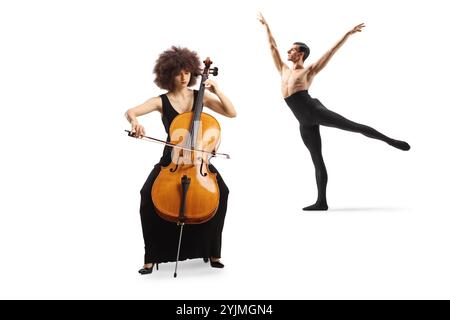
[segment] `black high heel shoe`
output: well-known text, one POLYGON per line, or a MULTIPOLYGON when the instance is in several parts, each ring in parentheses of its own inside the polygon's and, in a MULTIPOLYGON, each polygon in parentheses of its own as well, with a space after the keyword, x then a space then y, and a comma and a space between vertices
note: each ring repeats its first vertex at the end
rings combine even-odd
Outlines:
POLYGON ((219 261, 212 261, 211 259, 207 258, 203 258, 203 260, 206 264, 209 260, 211 267, 216 268, 224 268, 224 264, 223 264, 219 261))
POLYGON ((158 265, 158 263, 153 263, 152 266, 153 267, 147 268, 143 268, 138 271, 141 275, 150 274, 152 273, 153 269, 153 268, 155 265, 156 264, 156 270, 159 270, 158 265))
POLYGON ((211 267, 216 268, 224 268, 224 264, 223 264, 219 261, 214 261, 210 260, 210 263, 211 267))

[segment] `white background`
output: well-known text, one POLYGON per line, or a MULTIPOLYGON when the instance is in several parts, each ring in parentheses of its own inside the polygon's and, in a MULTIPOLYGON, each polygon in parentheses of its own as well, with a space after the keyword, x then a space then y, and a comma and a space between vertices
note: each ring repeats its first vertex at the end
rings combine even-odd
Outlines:
MULTIPOLYGON (((443 1, 169 1, 18 1, 0 3, 0 135, 1 139, 0 198, 0 298, 5 299, 312 299, 450 299, 450 277, 448 195, 448 92, 449 52, 446 31, 450 29, 443 1), (221 151, 232 154, 232 160, 214 160, 231 191, 223 238, 222 258, 226 269, 213 269, 198 259, 180 263, 178 279, 172 277, 174 264, 163 264, 159 271, 144 277, 137 273, 143 262, 143 243, 138 209, 140 188, 162 152, 162 146, 128 138, 122 130, 129 128, 123 112, 162 92, 153 83, 152 69, 158 54, 174 44, 195 49, 202 58, 210 56, 220 71, 217 82, 234 103, 239 116, 233 120, 216 115, 222 126, 221 151), (304 41, 311 47, 310 63, 317 59, 355 25, 365 21, 367 29, 351 37, 317 78, 309 92, 331 109, 357 122, 365 123, 394 138, 409 141, 412 150, 406 153, 361 135, 322 127, 323 151, 329 174, 328 194, 330 209, 327 213, 304 213, 301 208, 314 202, 316 191, 312 161, 300 138, 298 124, 281 97, 278 75, 271 60, 265 32, 255 17, 260 9, 268 20, 284 59, 292 41, 304 41)), ((141 120, 150 136, 166 138, 159 115, 150 113, 141 120)))

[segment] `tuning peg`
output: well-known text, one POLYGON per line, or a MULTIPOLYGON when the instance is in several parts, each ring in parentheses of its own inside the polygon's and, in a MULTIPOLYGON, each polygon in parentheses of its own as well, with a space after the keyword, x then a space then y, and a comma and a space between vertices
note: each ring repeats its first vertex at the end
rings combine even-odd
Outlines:
POLYGON ((209 73, 213 75, 213 76, 217 76, 218 74, 218 69, 219 68, 215 67, 214 68, 209 70, 209 73))

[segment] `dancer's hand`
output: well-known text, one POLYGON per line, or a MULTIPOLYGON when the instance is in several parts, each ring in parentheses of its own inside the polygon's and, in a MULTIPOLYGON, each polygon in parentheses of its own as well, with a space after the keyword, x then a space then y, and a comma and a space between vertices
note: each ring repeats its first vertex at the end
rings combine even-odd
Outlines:
POLYGON ((364 23, 360 23, 362 24, 359 24, 349 31, 348 34, 350 35, 354 34, 358 32, 361 32, 364 27, 365 27, 364 23))
POLYGON ((258 12, 257 18, 261 23, 264 26, 268 26, 266 21, 261 12, 258 12))

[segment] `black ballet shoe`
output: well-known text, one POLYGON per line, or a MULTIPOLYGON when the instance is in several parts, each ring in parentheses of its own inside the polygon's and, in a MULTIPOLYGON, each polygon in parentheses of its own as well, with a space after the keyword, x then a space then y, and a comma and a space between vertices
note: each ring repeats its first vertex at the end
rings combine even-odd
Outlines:
POLYGON ((208 264, 209 258, 203 258, 203 260, 206 264, 207 262, 208 264))
POLYGON ((407 142, 398 140, 392 140, 394 141, 390 143, 390 145, 401 150, 406 151, 410 150, 410 146, 407 142))
MULTIPOLYGON (((152 267, 148 268, 143 268, 138 271, 141 275, 150 274, 152 273, 153 269, 154 265, 155 267, 155 262, 154 264, 153 262, 152 267)), ((158 271, 159 267, 158 269, 158 265, 156 262, 156 268, 158 271)))
POLYGON ((316 204, 303 208, 304 211, 324 211, 328 210, 328 206, 327 203, 316 203, 316 204))
POLYGON ((210 263, 211 267, 216 268, 224 268, 224 264, 223 264, 219 261, 214 261, 210 260, 210 263))

